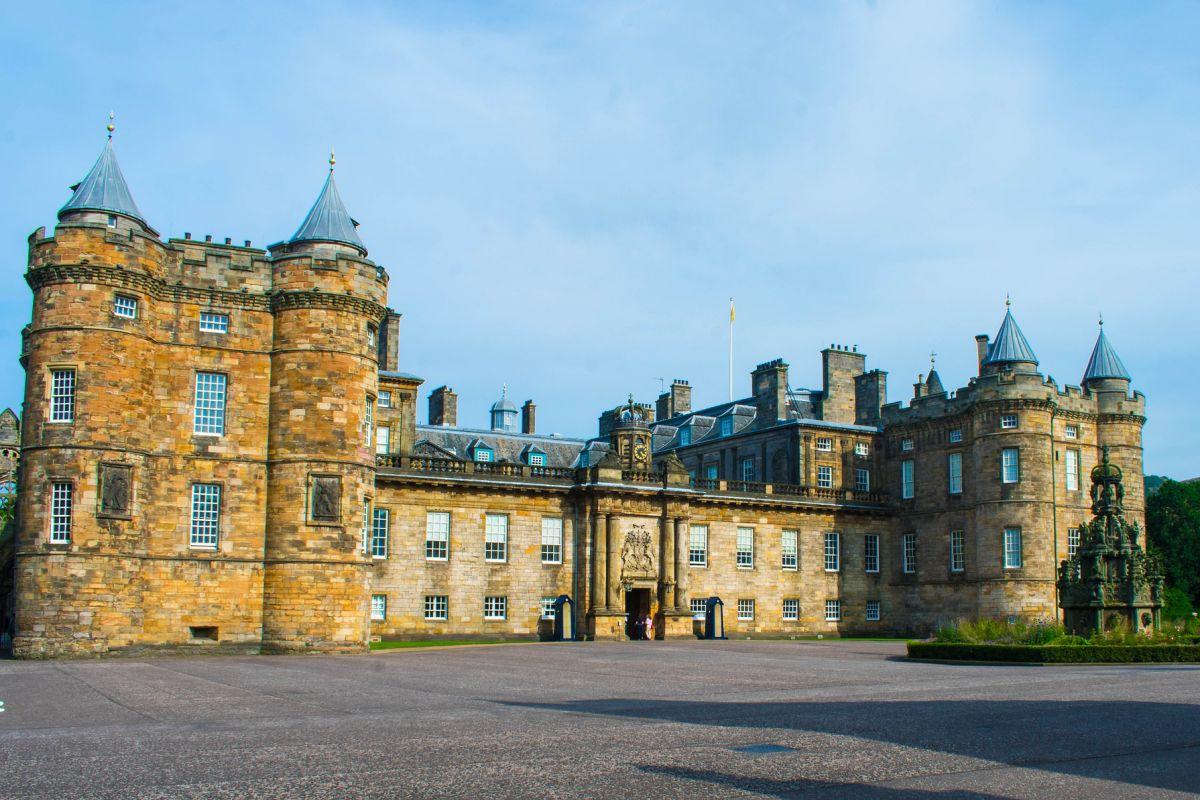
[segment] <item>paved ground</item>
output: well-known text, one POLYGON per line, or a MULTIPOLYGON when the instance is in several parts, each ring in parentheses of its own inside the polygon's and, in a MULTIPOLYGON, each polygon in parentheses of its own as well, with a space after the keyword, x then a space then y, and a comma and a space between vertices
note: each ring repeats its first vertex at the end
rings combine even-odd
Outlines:
POLYGON ((1007 667, 918 664, 895 660, 902 645, 870 642, 687 642, 491 646, 391 652, 349 657, 212 657, 43 663, 0 661, 0 798, 521 797, 851 797, 855 798, 1164 797, 1200 792, 1200 667, 1007 667))

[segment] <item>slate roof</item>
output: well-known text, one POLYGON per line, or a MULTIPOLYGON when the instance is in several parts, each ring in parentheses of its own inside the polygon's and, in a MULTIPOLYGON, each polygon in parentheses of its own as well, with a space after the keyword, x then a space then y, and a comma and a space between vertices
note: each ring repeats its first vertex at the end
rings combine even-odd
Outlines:
POLYGON ((1107 338, 1102 326, 1085 371, 1084 382, 1097 379, 1114 378, 1118 379, 1131 380, 1131 377, 1126 368, 1107 338))
POLYGON ((1018 362, 1029 362, 1036 365, 1038 360, 1027 340, 1018 325, 1009 308, 993 342, 989 346, 985 364, 998 364, 1018 362))
POLYGON ((944 386, 936 369, 932 368, 926 379, 925 386, 927 395, 933 395, 945 393, 944 386))
MULTIPOLYGON (((495 462, 526 463, 524 456, 531 448, 546 454, 546 467, 577 467, 580 453, 590 444, 583 440, 552 436, 534 435, 478 429, 422 425, 417 425, 414 451, 420 453, 423 444, 449 457, 471 461, 473 445, 478 442, 492 449, 495 462)), ((608 451, 605 447, 599 457, 608 451)))
POLYGON ((304 242, 330 242, 346 244, 358 249, 365 255, 367 251, 356 231, 358 223, 350 217, 340 196, 331 169, 326 181, 317 199, 298 229, 289 241, 289 244, 304 242))
POLYGON ((73 195, 58 213, 59 220, 66 213, 73 211, 103 211, 121 214, 147 225, 133 199, 116 158, 110 137, 99 157, 82 181, 72 187, 73 195))

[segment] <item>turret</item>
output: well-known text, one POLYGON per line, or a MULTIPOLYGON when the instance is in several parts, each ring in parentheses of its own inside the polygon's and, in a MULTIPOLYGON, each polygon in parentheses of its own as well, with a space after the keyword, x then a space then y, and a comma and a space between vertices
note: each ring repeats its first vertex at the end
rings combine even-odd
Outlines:
POLYGON ((490 408, 490 426, 493 431, 514 432, 518 431, 517 424, 518 408, 507 396, 507 385, 503 385, 502 390, 502 396, 490 408))
POLYGON ((1105 335, 1102 318, 1099 323, 1099 334, 1086 367, 1082 383, 1085 388, 1096 393, 1109 392, 1120 392, 1123 396, 1128 394, 1131 382, 1131 377, 1121 360, 1105 335))
POLYGON ((1012 314, 1010 300, 1006 300, 1006 314, 994 340, 988 347, 986 356, 983 361, 981 374, 993 374, 1003 371, 1022 373, 1036 373, 1039 362, 1031 347, 1012 314))
POLYGON ((372 546, 370 531, 377 520, 373 508, 375 476, 373 433, 378 374, 376 337, 386 316, 386 273, 372 262, 340 197, 333 175, 334 160, 331 153, 329 174, 314 205, 290 240, 272 246, 274 337, 271 361, 269 467, 263 641, 267 650, 365 650, 368 631, 368 567, 374 557, 386 557, 386 545, 372 546))

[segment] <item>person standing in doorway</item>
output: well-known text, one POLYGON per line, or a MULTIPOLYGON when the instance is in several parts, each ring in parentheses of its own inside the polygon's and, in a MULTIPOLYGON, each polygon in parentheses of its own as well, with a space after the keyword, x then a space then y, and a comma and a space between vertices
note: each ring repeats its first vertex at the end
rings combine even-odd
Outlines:
POLYGON ((653 640, 653 617, 647 614, 645 618, 644 627, 644 635, 646 640, 653 640))

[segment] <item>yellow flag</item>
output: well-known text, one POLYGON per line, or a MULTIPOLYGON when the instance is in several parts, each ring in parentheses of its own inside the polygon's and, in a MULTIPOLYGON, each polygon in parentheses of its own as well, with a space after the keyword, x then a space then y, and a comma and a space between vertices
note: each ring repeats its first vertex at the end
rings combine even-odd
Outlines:
POLYGON ((730 301, 730 321, 731 323, 735 321, 736 317, 734 302, 733 298, 731 296, 730 301))

